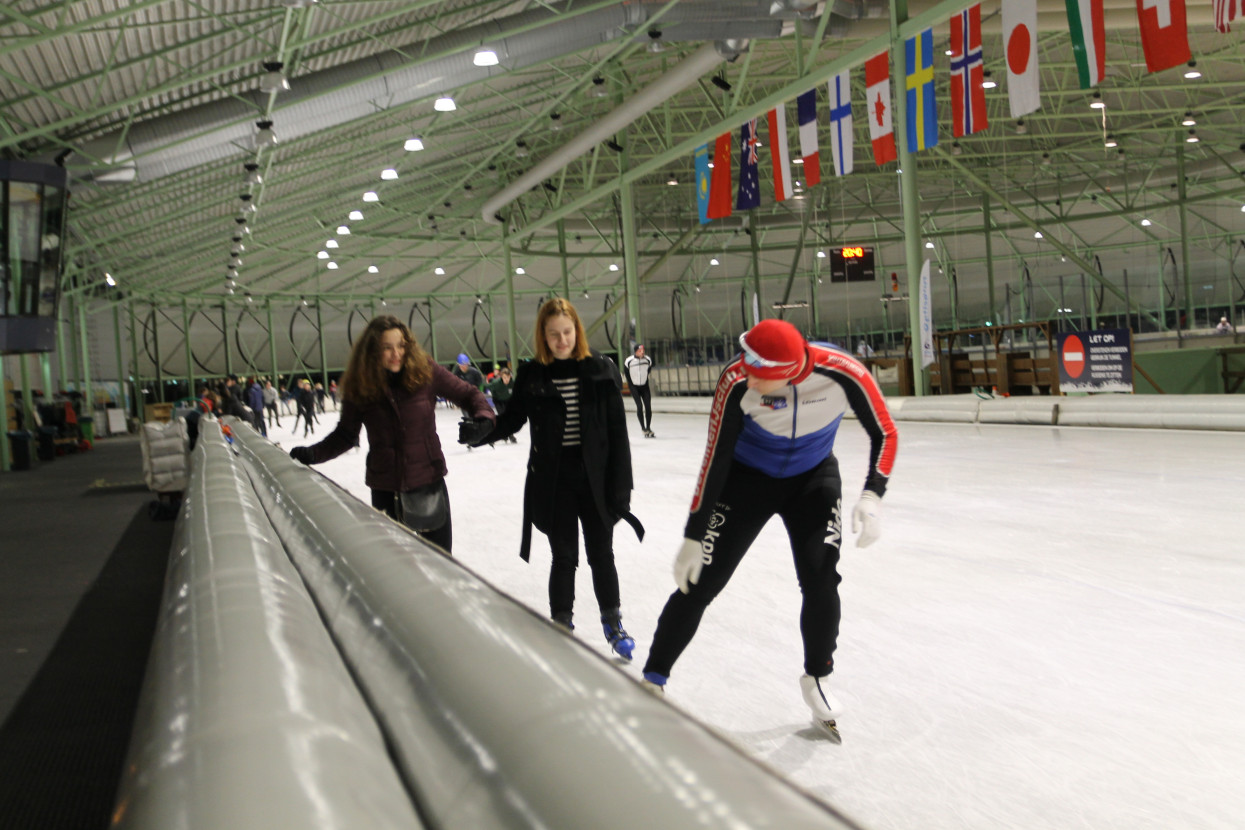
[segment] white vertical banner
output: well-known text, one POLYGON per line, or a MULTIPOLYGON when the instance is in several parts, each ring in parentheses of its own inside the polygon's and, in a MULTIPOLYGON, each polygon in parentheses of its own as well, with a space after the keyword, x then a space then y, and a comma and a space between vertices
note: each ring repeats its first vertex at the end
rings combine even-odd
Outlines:
POLYGON ((933 346, 932 308, 930 282, 930 263, 928 259, 924 261, 920 275, 919 296, 919 309, 922 368, 929 366, 934 362, 935 358, 933 346))

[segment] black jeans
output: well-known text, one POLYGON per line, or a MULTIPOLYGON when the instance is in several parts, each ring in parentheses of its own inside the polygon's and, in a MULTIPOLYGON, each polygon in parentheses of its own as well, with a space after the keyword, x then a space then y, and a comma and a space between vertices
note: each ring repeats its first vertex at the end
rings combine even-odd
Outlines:
POLYGON ((652 414, 650 388, 648 384, 638 385, 629 385, 631 396, 635 402, 637 417, 642 429, 646 432, 650 430, 652 414))
MULTIPOLYGON (((416 531, 420 537, 442 548, 449 554, 452 550, 452 511, 447 491, 446 494, 446 522, 442 527, 432 531, 416 531)), ((397 502, 397 493, 393 491, 372 489, 371 494, 372 506, 399 521, 397 502)), ((441 487, 445 488, 444 479, 441 479, 441 487)))
POLYGON ((592 571, 594 591, 601 612, 612 611, 620 606, 618 578, 612 548, 613 525, 600 515, 590 489, 580 449, 576 447, 562 449, 554 502, 558 507, 552 516, 547 536, 553 554, 549 583, 550 616, 572 612, 575 595, 575 582, 579 550, 579 528, 582 524, 587 561, 592 571))
POLYGON ((805 672, 818 678, 832 672, 841 614, 838 587, 842 579, 837 570, 842 532, 841 485, 836 458, 832 454, 816 468, 791 478, 774 478, 738 462, 733 463, 703 541, 712 557, 687 595, 676 589, 667 602, 659 619, 645 671, 669 676, 675 662, 693 638, 707 607, 726 585, 741 560, 768 520, 777 513, 786 526, 803 601, 800 617, 805 672))

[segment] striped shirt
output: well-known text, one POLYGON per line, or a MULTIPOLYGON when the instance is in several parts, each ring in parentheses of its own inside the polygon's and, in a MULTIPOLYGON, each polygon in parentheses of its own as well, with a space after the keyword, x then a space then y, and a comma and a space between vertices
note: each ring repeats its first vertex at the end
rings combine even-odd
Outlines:
POLYGON ((563 435, 563 447, 579 446, 581 442, 580 429, 580 409, 579 405, 580 391, 579 378, 574 376, 569 378, 554 378, 552 382, 564 399, 566 411, 566 418, 563 435))

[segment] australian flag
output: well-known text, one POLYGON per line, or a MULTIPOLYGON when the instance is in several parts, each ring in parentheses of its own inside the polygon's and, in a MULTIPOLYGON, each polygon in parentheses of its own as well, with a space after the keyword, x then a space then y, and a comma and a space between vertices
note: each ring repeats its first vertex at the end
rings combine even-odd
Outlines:
POLYGON ((741 128, 740 180, 737 193, 736 210, 745 210, 760 207, 760 196, 757 147, 759 143, 757 132, 757 120, 753 118, 746 122, 741 128))

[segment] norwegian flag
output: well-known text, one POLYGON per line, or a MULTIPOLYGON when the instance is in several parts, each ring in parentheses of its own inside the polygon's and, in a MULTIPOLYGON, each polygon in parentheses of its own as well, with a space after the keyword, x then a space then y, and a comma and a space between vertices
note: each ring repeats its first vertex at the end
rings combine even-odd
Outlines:
POLYGON ((816 88, 814 87, 797 97, 797 105, 800 143, 804 169, 803 173, 805 181, 810 187, 820 183, 820 161, 819 157, 816 88))
POLYGON ((1230 33, 1230 22, 1239 18, 1245 18, 1245 0, 1214 0, 1214 16, 1216 30, 1222 33, 1230 33))
POLYGON ((988 127, 983 82, 984 66, 981 43, 980 3, 963 10, 951 18, 951 94, 953 121, 953 136, 960 137, 973 134, 988 127))
POLYGON ((880 166, 896 159, 897 155, 891 111, 889 54, 884 51, 866 61, 866 107, 872 145, 876 164, 880 166))
POLYGON ((793 190, 789 156, 785 109, 782 104, 768 112, 768 121, 771 155, 774 171, 775 200, 780 202, 792 195, 793 190))
POLYGON ((757 135, 757 119, 753 118, 744 123, 741 129, 741 145, 740 178, 736 201, 736 210, 746 210, 760 207, 760 193, 757 146, 759 142, 757 135))

